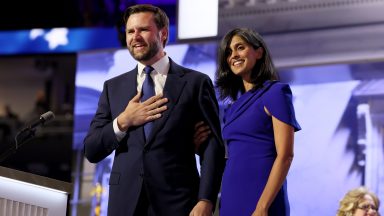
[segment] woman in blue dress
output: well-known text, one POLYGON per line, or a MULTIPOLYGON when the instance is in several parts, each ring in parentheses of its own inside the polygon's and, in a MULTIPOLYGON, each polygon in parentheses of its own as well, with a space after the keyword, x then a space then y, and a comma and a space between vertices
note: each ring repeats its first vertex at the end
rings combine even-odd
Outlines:
POLYGON ((228 157, 223 177, 220 208, 220 216, 282 216, 289 215, 289 207, 286 178, 294 155, 294 132, 302 129, 296 120, 292 100, 292 93, 289 85, 278 81, 278 76, 266 45, 261 36, 252 30, 243 28, 236 28, 225 35, 221 42, 219 50, 218 69, 216 76, 216 85, 219 91, 220 99, 230 101, 230 106, 226 109, 223 122, 223 137, 227 144, 228 150, 228 157))

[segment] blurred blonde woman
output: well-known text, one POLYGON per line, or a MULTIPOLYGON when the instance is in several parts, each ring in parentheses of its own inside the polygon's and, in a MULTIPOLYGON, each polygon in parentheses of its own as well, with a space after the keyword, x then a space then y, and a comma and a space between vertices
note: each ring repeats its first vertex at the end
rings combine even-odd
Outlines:
POLYGON ((340 202, 338 211, 336 216, 379 216, 378 210, 379 208, 380 202, 378 198, 374 193, 370 191, 365 187, 359 187, 349 191, 340 202))

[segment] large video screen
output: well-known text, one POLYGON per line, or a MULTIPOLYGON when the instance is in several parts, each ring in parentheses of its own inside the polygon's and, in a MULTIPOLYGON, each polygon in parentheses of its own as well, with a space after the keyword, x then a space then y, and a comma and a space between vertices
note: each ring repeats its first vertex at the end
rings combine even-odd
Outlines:
POLYGON ((218 36, 218 26, 219 0, 212 0, 208 1, 202 0, 196 0, 192 1, 188 0, 178 0, 177 19, 177 39, 181 41, 184 40, 200 39, 205 38, 212 38, 218 36))

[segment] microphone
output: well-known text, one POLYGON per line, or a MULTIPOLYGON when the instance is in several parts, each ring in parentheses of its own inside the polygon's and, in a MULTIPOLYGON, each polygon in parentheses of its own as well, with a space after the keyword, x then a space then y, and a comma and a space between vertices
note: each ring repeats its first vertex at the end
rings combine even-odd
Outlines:
POLYGON ((55 114, 51 111, 48 111, 40 116, 39 119, 34 121, 28 126, 22 130, 23 132, 27 130, 31 130, 36 128, 37 127, 41 125, 43 125, 47 122, 53 120, 55 118, 55 114))
POLYGON ((1 154, 0 155, 0 163, 13 153, 21 146, 32 138, 35 134, 35 128, 41 125, 43 125, 47 122, 52 120, 55 118, 55 114, 51 111, 48 111, 40 116, 38 120, 36 120, 26 127, 17 133, 15 137, 15 145, 10 147, 9 149, 1 154))

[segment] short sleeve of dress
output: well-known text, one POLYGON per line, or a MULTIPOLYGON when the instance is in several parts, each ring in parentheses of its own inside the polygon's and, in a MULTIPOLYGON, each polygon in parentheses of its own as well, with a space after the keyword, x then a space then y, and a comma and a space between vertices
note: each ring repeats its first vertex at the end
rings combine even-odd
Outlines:
POLYGON ((273 116, 281 121, 290 125, 297 131, 301 130, 300 126, 296 119, 295 113, 292 100, 292 92, 288 84, 283 83, 279 82, 276 82, 266 91, 262 99, 265 106, 268 110, 273 116))

